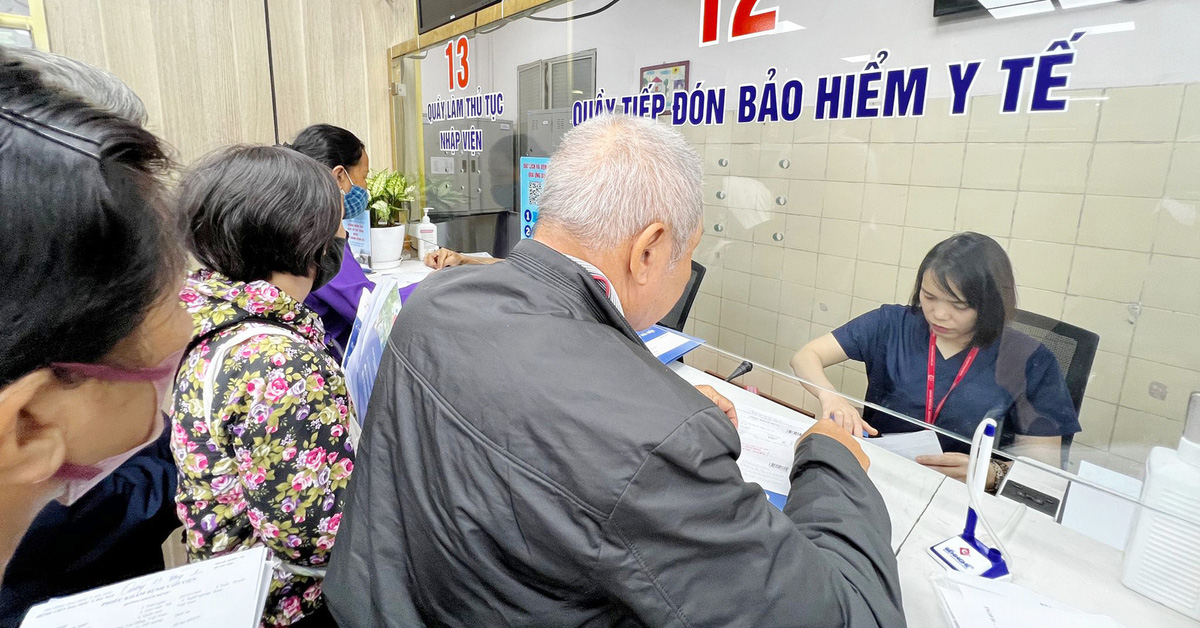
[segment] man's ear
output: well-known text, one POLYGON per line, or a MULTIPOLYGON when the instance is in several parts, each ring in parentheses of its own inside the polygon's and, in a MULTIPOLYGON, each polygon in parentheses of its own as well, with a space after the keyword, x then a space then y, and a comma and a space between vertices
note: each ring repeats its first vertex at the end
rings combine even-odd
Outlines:
POLYGON ((12 484, 21 485, 34 484, 48 479, 60 468, 66 456, 65 433, 52 417, 40 416, 37 408, 45 408, 47 404, 36 403, 40 396, 55 389, 57 380, 50 369, 39 369, 20 378, 0 390, 0 484, 12 484))
POLYGON ((638 234, 634 240, 630 252, 630 272, 635 284, 644 285, 650 281, 652 269, 669 261, 671 254, 671 243, 668 230, 662 222, 656 222, 649 225, 638 234))

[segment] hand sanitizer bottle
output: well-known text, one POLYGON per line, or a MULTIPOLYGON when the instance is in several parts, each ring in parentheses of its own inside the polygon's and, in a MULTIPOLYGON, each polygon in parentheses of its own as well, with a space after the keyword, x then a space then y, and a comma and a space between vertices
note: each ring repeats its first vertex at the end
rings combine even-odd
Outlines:
POLYGON ((432 223, 429 216, 429 212, 431 208, 426 207, 421 223, 417 226, 418 250, 419 258, 424 259, 426 255, 439 249, 438 240, 438 229, 437 225, 432 223))
POLYGON ((1183 435, 1176 450, 1159 447, 1153 448, 1146 464, 1146 475, 1141 496, 1141 506, 1124 555, 1122 582, 1128 587, 1193 619, 1200 619, 1200 392, 1193 392, 1190 396, 1183 435))

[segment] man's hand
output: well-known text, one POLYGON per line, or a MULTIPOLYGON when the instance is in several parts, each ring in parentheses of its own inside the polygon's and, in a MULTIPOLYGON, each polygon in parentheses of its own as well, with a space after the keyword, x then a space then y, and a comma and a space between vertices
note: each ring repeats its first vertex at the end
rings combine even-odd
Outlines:
POLYGON ((465 257, 459 253, 449 249, 441 248, 426 255, 424 259, 425 265, 435 270, 447 267, 458 266, 465 263, 465 257))
POLYGON ((819 434, 832 438, 847 448, 855 457, 864 471, 869 470, 870 460, 856 440, 840 425, 830 419, 818 419, 814 425, 797 440, 797 446, 810 435, 819 434))
POLYGON ((736 430, 738 426, 738 420, 736 410, 732 402, 720 394, 712 387, 708 385, 696 385, 696 389, 711 400, 718 408, 728 416, 736 430))

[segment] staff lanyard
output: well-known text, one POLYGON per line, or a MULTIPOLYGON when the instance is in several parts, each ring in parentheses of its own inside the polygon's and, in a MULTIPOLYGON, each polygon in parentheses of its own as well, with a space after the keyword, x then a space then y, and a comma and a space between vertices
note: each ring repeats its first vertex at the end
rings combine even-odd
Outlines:
POLYGON ((974 347, 970 350, 946 394, 934 409, 933 403, 936 373, 936 335, 931 332, 928 357, 926 402, 925 415, 925 422, 932 425, 937 418, 950 394, 961 381, 970 368, 979 351, 979 347, 974 347))

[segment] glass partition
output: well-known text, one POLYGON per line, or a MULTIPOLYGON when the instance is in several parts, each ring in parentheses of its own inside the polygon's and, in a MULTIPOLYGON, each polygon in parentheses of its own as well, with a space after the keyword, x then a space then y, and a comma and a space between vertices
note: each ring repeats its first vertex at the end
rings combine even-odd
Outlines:
MULTIPOLYGON (((1026 14, 1012 7, 933 17, 933 2, 901 3, 880 0, 828 3, 777 0, 775 8, 735 11, 735 2, 628 0, 616 3, 576 0, 542 7, 414 54, 420 60, 424 202, 446 216, 496 212, 509 222, 496 226, 496 255, 533 230, 540 172, 565 132, 601 111, 646 116, 677 128, 696 148, 704 167, 704 235, 694 258, 707 269, 684 330, 708 342, 684 360, 723 378, 745 358, 758 366, 739 381, 778 401, 818 417, 851 404, 871 426, 889 434, 935 426, 945 448, 961 450, 984 416, 998 420, 1000 453, 1095 478, 1110 470, 1141 482, 1153 447, 1175 450, 1184 431, 1189 395, 1200 386, 1200 72, 1193 44, 1200 4, 1189 0, 1152 0, 1136 3, 1035 2, 1042 12, 1026 14), (815 396, 823 390, 838 393, 824 404, 815 396)), ((1195 530, 1200 506, 1175 522, 1195 530)))

